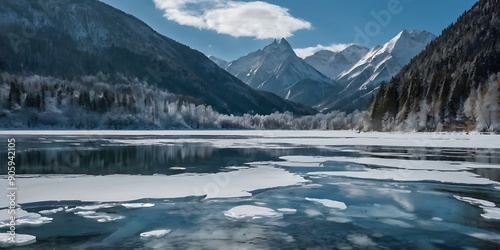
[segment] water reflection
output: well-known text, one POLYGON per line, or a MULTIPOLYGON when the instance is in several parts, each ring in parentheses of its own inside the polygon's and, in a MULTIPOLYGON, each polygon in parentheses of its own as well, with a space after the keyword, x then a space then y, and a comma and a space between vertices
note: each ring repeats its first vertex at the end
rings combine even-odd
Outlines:
MULTIPOLYGON (((169 175, 187 172, 192 173, 214 173, 219 172, 229 166, 238 166, 248 162, 278 160, 280 156, 297 154, 316 155, 336 155, 330 150, 311 148, 277 148, 271 149, 249 148, 217 148, 205 143, 179 143, 155 145, 139 145, 135 144, 125 145, 116 145, 105 139, 88 139, 73 137, 56 138, 50 143, 39 143, 47 139, 26 137, 18 140, 18 153, 16 159, 17 168, 15 174, 83 174, 98 175, 121 174, 140 174, 144 175, 163 174, 169 175)), ((0 174, 6 174, 6 168, 1 168, 0 174)), ((1 158, 0 164, 5 165, 5 159, 1 158)))

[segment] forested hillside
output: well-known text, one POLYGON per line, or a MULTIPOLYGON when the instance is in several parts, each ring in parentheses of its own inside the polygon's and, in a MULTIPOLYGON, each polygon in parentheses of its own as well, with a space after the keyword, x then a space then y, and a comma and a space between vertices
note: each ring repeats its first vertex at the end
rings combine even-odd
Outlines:
POLYGON ((371 125, 371 129, 391 131, 393 130, 422 131, 459 130, 500 131, 499 116, 500 59, 500 0, 480 0, 471 10, 463 14, 458 20, 443 31, 442 35, 430 43, 424 51, 414 58, 387 84, 383 85, 368 107, 371 125))

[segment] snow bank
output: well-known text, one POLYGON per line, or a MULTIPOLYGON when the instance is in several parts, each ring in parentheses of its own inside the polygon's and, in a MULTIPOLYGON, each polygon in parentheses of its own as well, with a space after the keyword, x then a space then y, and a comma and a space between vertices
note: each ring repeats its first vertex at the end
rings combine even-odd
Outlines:
POLYGON ((317 203, 321 204, 326 207, 331 208, 342 210, 348 209, 345 203, 343 202, 326 199, 304 198, 306 199, 306 200, 317 203))
POLYGON ((283 213, 275 211, 275 210, 270 208, 250 205, 240 205, 242 206, 237 206, 232 208, 229 210, 224 212, 225 216, 231 219, 249 219, 270 218, 281 218, 283 217, 283 213))
POLYGON ((23 246, 35 243, 36 241, 36 237, 31 235, 23 234, 16 234, 15 241, 11 241, 10 235, 7 233, 0 233, 0 247, 5 248, 19 246, 23 246))

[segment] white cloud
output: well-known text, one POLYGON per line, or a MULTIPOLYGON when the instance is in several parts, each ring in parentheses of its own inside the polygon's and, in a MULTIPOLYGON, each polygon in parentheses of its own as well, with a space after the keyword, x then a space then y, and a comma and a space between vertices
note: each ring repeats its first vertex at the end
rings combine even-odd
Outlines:
POLYGON ((326 46, 318 44, 319 45, 317 45, 313 47, 302 48, 298 48, 294 49, 294 50, 298 57, 305 58, 312 55, 317 52, 323 50, 329 50, 334 52, 338 52, 341 51, 350 46, 354 44, 334 44, 326 46))
POLYGON ((211 30, 236 37, 254 37, 258 39, 280 38, 292 36, 295 31, 305 29, 311 29, 312 25, 307 21, 291 16, 286 8, 261 1, 255 1, 245 2, 233 0, 153 0, 157 8, 164 11, 164 16, 169 20, 175 21, 180 24, 195 27, 201 29, 211 30))

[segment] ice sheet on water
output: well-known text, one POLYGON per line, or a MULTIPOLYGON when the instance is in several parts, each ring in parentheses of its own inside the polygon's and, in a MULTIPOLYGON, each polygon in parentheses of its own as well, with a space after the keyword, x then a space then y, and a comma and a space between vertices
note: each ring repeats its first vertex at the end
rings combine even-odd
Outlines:
POLYGON ((91 205, 81 206, 77 206, 73 208, 68 208, 64 211, 68 212, 85 211, 91 211, 96 210, 110 208, 115 207, 118 205, 116 204, 109 203, 106 203, 102 204, 91 205))
POLYGON ((483 209, 484 213, 480 215, 486 219, 500 220, 500 208, 496 207, 496 204, 490 201, 475 198, 458 196, 459 195, 454 195, 454 197, 458 200, 466 202, 472 205, 478 206, 483 209))
POLYGON ((454 199, 455 198, 458 200, 466 202, 472 205, 475 205, 487 207, 493 207, 497 206, 493 202, 480 199, 473 198, 469 197, 464 197, 456 195, 454 195, 454 199))
POLYGON ((396 226, 404 228, 410 228, 414 227, 410 224, 401 220, 394 219, 388 218, 384 219, 382 219, 381 222, 389 225, 396 226))
POLYGON ((47 210, 42 210, 37 213, 47 215, 50 214, 54 214, 65 210, 64 209, 63 207, 58 207, 60 208, 56 208, 47 210))
POLYGON ((351 157, 329 157, 307 156, 301 156, 295 155, 293 156, 283 156, 279 158, 285 160, 289 163, 284 163, 283 165, 289 164, 294 165, 307 164, 314 165, 330 161, 331 162, 346 162, 367 165, 378 166, 384 168, 393 168, 413 170, 425 170, 448 171, 453 171, 474 169, 487 168, 485 169, 500 168, 500 165, 453 161, 442 161, 420 160, 394 159, 366 157, 359 157, 355 158, 351 157))
POLYGON ((317 203, 321 204, 326 207, 341 210, 346 210, 347 208, 346 204, 343 202, 326 199, 307 198, 305 198, 306 200, 317 203))
POLYGON ((36 237, 32 235, 22 234, 16 234, 15 240, 11 242, 10 234, 8 233, 0 233, 0 247, 5 248, 20 246, 23 246, 35 243, 36 241, 36 237))
POLYGON ((348 223, 353 221, 352 220, 348 218, 344 217, 327 217, 326 220, 329 221, 342 224, 348 223))
POLYGON ((494 207, 483 207, 484 213, 480 215, 483 217, 483 218, 496 220, 500 220, 500 208, 494 207))
POLYGON ((284 214, 294 214, 298 211, 296 209, 290 208, 279 208, 276 210, 284 214))
POLYGON ((242 206, 237 206, 230 209, 224 212, 224 215, 229 218, 238 220, 241 219, 250 219, 271 218, 283 218, 283 213, 275 211, 275 210, 270 208, 258 206, 248 205, 240 205, 242 206))
POLYGON ((358 247, 364 248, 375 247, 378 245, 370 239, 367 235, 361 234, 353 234, 347 236, 347 240, 358 247))
POLYGON ((419 181, 432 181, 445 183, 479 185, 485 185, 498 184, 498 182, 483 178, 473 173, 467 172, 455 172, 447 171, 449 172, 422 170, 403 170, 383 169, 385 170, 377 169, 367 169, 366 171, 350 172, 341 171, 321 172, 309 172, 308 175, 312 176, 343 177, 363 179, 383 180, 404 181, 418 182, 419 181))
POLYGON ((171 167, 168 169, 173 170, 186 170, 186 168, 184 167, 171 167))
POLYGON ((157 229, 159 230, 154 230, 141 233, 140 232, 140 237, 143 238, 159 238, 163 237, 172 232, 172 230, 170 229, 157 229))
POLYGON ((156 204, 150 203, 122 203, 121 205, 127 208, 143 208, 152 207, 156 204))
MULTIPOLYGON (((192 196, 206 196, 206 198, 223 198, 251 196, 251 191, 278 187, 297 185, 307 181, 298 174, 291 173, 283 169, 266 166, 256 168, 242 169, 229 172, 221 172, 213 174, 183 174, 172 176, 149 176, 127 175, 93 176, 73 176, 69 178, 62 176, 55 176, 35 178, 23 178, 23 196, 19 196, 19 203, 26 203, 55 200, 74 200, 98 202, 107 202, 112 201, 125 202, 147 198, 178 198, 192 196)), ((95 205, 96 207, 82 206, 74 210, 94 210, 118 205, 119 204, 106 204, 95 205)), ((0 207, 8 205, 6 199, 0 199, 0 207)), ((6 185, 7 179, 0 179, 0 186, 6 185)))
MULTIPOLYGON (((34 227, 40 226, 44 224, 52 222, 53 218, 44 217, 37 213, 30 213, 24 210, 20 209, 16 209, 15 211, 16 223, 17 226, 21 226, 34 227)), ((14 214, 8 214, 9 210, 7 209, 3 209, 5 210, 0 210, 0 228, 9 227, 10 217, 14 214)))
POLYGON ((93 211, 77 211, 79 212, 75 212, 75 214, 89 219, 93 219, 101 223, 114 221, 117 220, 123 219, 126 217, 124 216, 115 214, 111 214, 93 211))

